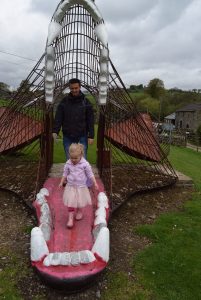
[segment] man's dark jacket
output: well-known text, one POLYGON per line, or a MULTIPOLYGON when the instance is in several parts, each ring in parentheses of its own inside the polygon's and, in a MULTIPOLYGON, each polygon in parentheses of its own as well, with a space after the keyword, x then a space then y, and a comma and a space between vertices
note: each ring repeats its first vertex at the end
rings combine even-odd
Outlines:
POLYGON ((87 98, 81 92, 79 96, 72 96, 71 93, 66 96, 63 99, 58 105, 55 117, 53 132, 58 134, 62 126, 62 131, 64 135, 70 138, 77 138, 85 136, 92 139, 94 138, 94 117, 93 108, 91 104, 87 98))

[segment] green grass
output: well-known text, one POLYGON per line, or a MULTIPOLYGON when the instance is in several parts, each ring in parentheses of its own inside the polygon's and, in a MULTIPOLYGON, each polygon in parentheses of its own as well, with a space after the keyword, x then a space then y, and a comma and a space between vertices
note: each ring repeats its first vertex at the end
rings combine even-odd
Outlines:
POLYGON ((21 263, 21 258, 7 248, 4 249, 0 248, 1 259, 3 258, 1 257, 6 257, 5 263, 6 262, 5 266, 3 266, 1 271, 0 274, 0 299, 13 300, 21 300, 22 298, 17 288, 17 281, 21 278, 25 278, 23 277, 29 276, 29 272, 28 265, 26 269, 21 263))
POLYGON ((150 238, 153 242, 152 246, 138 254, 135 260, 135 267, 138 277, 141 282, 147 289, 152 290, 155 299, 179 300, 188 299, 200 299, 201 291, 201 270, 199 266, 201 266, 201 256, 200 252, 201 236, 201 224, 200 220, 201 210, 201 200, 186 204, 184 212, 177 214, 167 214, 160 217, 153 226, 146 225, 138 228, 137 232, 140 234, 150 238))
MULTIPOLYGON (((60 133, 57 142, 54 142, 53 162, 54 163, 64 163, 66 160, 63 147, 62 137, 62 133, 60 133)), ((88 148, 88 155, 87 153, 88 161, 92 164, 96 164, 96 158, 97 138, 97 131, 98 127, 99 126, 95 125, 95 136, 93 145, 89 145, 88 148)), ((122 156, 122 151, 118 149, 115 149, 115 154, 112 158, 112 163, 114 164, 123 163, 128 160, 129 155, 127 153, 127 158, 124 157, 124 153, 122 156)), ((137 158, 137 160, 132 157, 130 157, 130 160, 132 164, 137 163, 145 162, 137 158)), ((160 146, 163 147, 163 145, 160 146)))
POLYGON ((63 147, 62 139, 59 138, 57 141, 58 142, 54 142, 54 146, 53 159, 53 163, 62 163, 66 161, 63 147))
POLYGON ((201 153, 188 148, 181 147, 171 146, 170 154, 168 158, 175 169, 192 178, 196 186, 200 191, 201 189, 201 153))
POLYGON ((139 253, 134 260, 134 267, 136 271, 138 279, 144 287, 152 295, 150 299, 159 300, 200 300, 201 298, 201 243, 201 224, 200 220, 201 212, 201 154, 189 149, 178 147, 171 147, 170 158, 171 163, 176 169, 193 178, 196 185, 197 190, 192 196, 191 201, 186 203, 182 212, 174 213, 170 213, 160 216, 153 225, 147 225, 139 226, 135 231, 140 235, 148 237, 152 241, 152 245, 139 253))
POLYGON ((8 100, 0 99, 0 107, 8 106, 10 102, 10 100, 8 100))
MULTIPOLYGON (((33 276, 33 271, 30 264, 25 261, 22 257, 22 255, 28 255, 22 252, 21 247, 19 247, 19 251, 14 247, 15 251, 13 251, 12 246, 8 243, 1 243, 0 246, 0 299, 11 300, 21 300, 27 298, 22 295, 21 294, 19 286, 22 288, 23 284, 27 277, 33 276)), ((22 225, 16 235, 25 234, 23 233, 30 234, 31 230, 34 227, 30 225, 22 225)), ((37 295, 32 297, 34 300, 45 299, 37 295)))
MULTIPOLYGON (((53 163, 62 163, 66 161, 63 145, 62 138, 59 138, 57 142, 55 143, 54 144, 54 150, 53 159, 53 163)), ((88 160, 91 164, 95 164, 96 162, 96 152, 97 134, 95 134, 94 142, 93 145, 89 145, 88 147, 88 151, 87 156, 88 156, 88 160)), ((97 132, 97 126, 95 126, 95 132, 97 132)))
POLYGON ((104 293, 101 298, 101 300, 148 300, 149 298, 149 292, 145 290, 138 284, 137 284, 130 280, 128 274, 127 274, 123 272, 119 272, 115 273, 110 273, 107 278, 109 289, 107 289, 104 293))

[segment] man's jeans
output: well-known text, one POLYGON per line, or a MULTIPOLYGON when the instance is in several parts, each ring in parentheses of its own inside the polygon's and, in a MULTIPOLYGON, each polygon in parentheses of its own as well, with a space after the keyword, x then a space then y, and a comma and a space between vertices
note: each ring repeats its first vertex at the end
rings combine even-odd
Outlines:
POLYGON ((84 156, 86 160, 87 158, 87 152, 88 144, 88 140, 87 136, 85 136, 78 138, 74 138, 72 137, 70 138, 66 136, 63 136, 63 143, 64 149, 66 156, 67 161, 69 158, 69 148, 72 143, 79 143, 83 145, 84 147, 84 156))

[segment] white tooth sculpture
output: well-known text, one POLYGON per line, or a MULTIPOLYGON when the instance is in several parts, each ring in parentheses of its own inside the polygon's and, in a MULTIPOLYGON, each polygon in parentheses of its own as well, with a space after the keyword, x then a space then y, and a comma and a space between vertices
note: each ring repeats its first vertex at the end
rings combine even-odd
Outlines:
POLYGON ((94 20, 96 22, 100 22, 102 19, 102 17, 96 5, 93 1, 89 0, 64 0, 59 6, 53 17, 56 21, 60 22, 62 19, 65 13, 72 5, 79 4, 83 6, 90 14, 94 20))
POLYGON ((43 205, 41 204, 46 203, 46 201, 45 196, 40 193, 39 192, 36 196, 36 201, 39 205, 43 205))
POLYGON ((99 90, 99 94, 98 101, 100 105, 105 105, 107 100, 107 90, 108 72, 108 61, 109 57, 108 50, 107 48, 102 48, 100 52, 100 73, 98 83, 99 90))
POLYGON ((99 224, 103 224, 107 225, 107 222, 105 217, 101 216, 97 216, 94 221, 94 226, 98 225, 99 224))
POLYGON ((102 227, 107 227, 107 225, 102 223, 98 224, 98 225, 94 227, 93 232, 92 230, 94 241, 95 241, 102 227))
POLYGON ((45 265, 47 267, 51 265, 51 261, 53 256, 53 253, 49 253, 49 255, 45 257, 45 259, 43 261, 43 265, 45 265))
POLYGON ((40 216, 39 220, 40 224, 39 228, 40 228, 43 234, 45 241, 49 241, 51 236, 52 224, 52 217, 50 209, 48 204, 45 198, 45 196, 49 196, 49 192, 48 189, 44 188, 42 188, 36 197, 36 201, 40 206, 40 216))
POLYGON ((67 266, 71 265, 76 266, 80 264, 87 264, 92 262, 96 260, 96 259, 93 253, 89 250, 81 250, 83 251, 73 252, 61 252, 49 253, 49 255, 44 258, 43 264, 48 267, 48 266, 55 265, 53 266, 60 265, 67 266))
POLYGON ((101 21, 102 19, 101 13, 100 12, 94 1, 88 0, 77 0, 79 1, 73 0, 75 4, 77 3, 81 5, 83 5, 84 8, 89 12, 93 19, 96 23, 101 21))
POLYGON ((50 213, 50 209, 48 203, 44 203, 43 205, 42 203, 41 209, 40 209, 42 214, 47 215, 51 214, 50 213))
POLYGON ((47 188, 41 188, 39 192, 41 194, 45 196, 49 196, 49 192, 47 188))
POLYGON ((104 74, 107 75, 108 73, 108 63, 106 62, 101 62, 100 65, 100 74, 104 74))
POLYGON ((53 21, 49 24, 48 33, 48 38, 47 45, 50 46, 55 39, 57 37, 58 37, 61 32, 62 28, 62 26, 58 23, 54 21, 53 21))
POLYGON ((70 252, 64 252, 62 253, 61 254, 60 261, 60 265, 62 265, 67 266, 71 264, 71 257, 70 252))
POLYGON ((71 259, 71 265, 76 266, 80 264, 80 259, 79 252, 74 252, 76 251, 70 253, 71 259))
POLYGON ((108 41, 108 37, 105 25, 104 23, 101 23, 96 25, 94 30, 96 35, 98 39, 103 45, 103 46, 107 48, 108 41))
MULTIPOLYGON (((48 60, 46 66, 47 70, 51 70, 53 73, 54 69, 54 61, 52 60, 48 60)), ((52 78, 53 77, 48 78, 51 80, 52 78)))
POLYGON ((51 214, 50 209, 48 203, 44 203, 44 205, 43 203, 40 209, 41 213, 40 221, 41 223, 43 222, 50 223, 50 225, 52 221, 51 218, 51 214))
POLYGON ((98 235, 91 251, 96 255, 102 259, 103 261, 108 262, 109 258, 109 241, 110 243, 109 234, 109 229, 106 227, 102 227, 98 235))
POLYGON ((59 23, 60 22, 61 22, 65 14, 65 11, 61 9, 61 4, 60 6, 56 11, 53 17, 55 21, 59 23))
POLYGON ((42 232, 40 228, 38 227, 34 227, 31 232, 31 260, 34 262, 42 260, 42 258, 50 253, 49 252, 49 251, 45 240, 42 232))
POLYGON ((43 233, 44 237, 46 241, 50 240, 52 225, 52 218, 50 209, 48 203, 44 203, 40 208, 40 211, 41 213, 39 221, 40 221, 40 227, 43 233))
POLYGON ((55 266, 59 265, 60 264, 61 254, 62 253, 56 252, 54 253, 53 254, 51 260, 51 264, 55 266))
POLYGON ((107 48, 102 48, 101 50, 100 61, 103 62, 107 62, 109 57, 109 53, 107 48))
POLYGON ((45 76, 45 91, 46 101, 49 102, 53 102, 53 96, 55 84, 54 66, 55 60, 55 55, 54 48, 51 46, 47 46, 46 51, 46 57, 45 76))
POLYGON ((100 192, 98 195, 98 207, 102 207, 109 208, 108 199, 105 193, 104 192, 100 192))
POLYGON ((49 223, 44 223, 42 222, 39 227, 41 230, 43 234, 45 241, 49 241, 50 239, 52 227, 51 226, 49 223))
POLYGON ((80 258, 80 263, 83 264, 87 264, 96 260, 95 256, 94 255, 91 251, 87 250, 84 250, 79 252, 80 258))
POLYGON ((95 212, 95 216, 100 216, 104 218, 106 218, 106 212, 105 207, 102 206, 98 208, 95 212))
POLYGON ((94 221, 94 226, 96 226, 100 224, 103 224, 107 226, 106 215, 106 208, 109 208, 108 199, 105 193, 104 192, 100 192, 98 195, 98 202, 97 207, 98 207, 96 211, 95 210, 95 215, 96 217, 94 221))
POLYGON ((100 105, 105 105, 107 100, 105 99, 107 99, 107 95, 103 94, 99 94, 98 101, 100 105))
POLYGON ((46 212, 42 213, 39 220, 40 220, 40 224, 41 223, 51 224, 51 217, 50 212, 49 214, 46 210, 46 212))

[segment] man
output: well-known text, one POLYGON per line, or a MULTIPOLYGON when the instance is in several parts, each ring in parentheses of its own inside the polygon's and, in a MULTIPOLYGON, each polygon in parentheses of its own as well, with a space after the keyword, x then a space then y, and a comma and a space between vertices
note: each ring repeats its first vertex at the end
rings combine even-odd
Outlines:
POLYGON ((94 138, 94 118, 93 107, 89 101, 81 91, 81 84, 79 79, 73 77, 69 82, 70 93, 62 99, 57 108, 53 129, 53 138, 56 139, 61 128, 63 133, 63 144, 67 159, 69 156, 68 150, 70 145, 73 143, 80 143, 84 145, 85 159, 87 155, 88 144, 93 144, 94 138))

